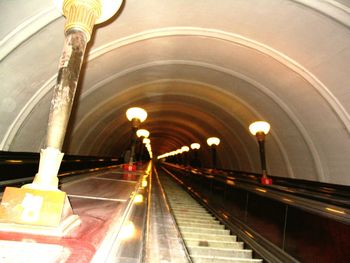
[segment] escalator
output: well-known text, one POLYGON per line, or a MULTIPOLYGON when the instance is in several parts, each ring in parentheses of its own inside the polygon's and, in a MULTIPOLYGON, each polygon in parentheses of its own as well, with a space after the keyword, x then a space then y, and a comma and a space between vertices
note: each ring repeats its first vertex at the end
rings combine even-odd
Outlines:
MULTIPOLYGON (((221 257, 226 254, 209 251, 213 242, 207 242, 203 234, 212 231, 205 228, 202 217, 208 218, 205 224, 210 226, 211 222, 220 221, 214 225, 223 225, 237 236, 237 240, 244 242, 244 247, 252 250, 253 258, 261 259, 265 262, 282 262, 289 263, 304 262, 317 263, 340 262, 349 262, 350 254, 350 245, 349 241, 350 231, 350 188, 346 186, 304 181, 274 177, 274 185, 262 185, 257 175, 248 173, 245 174, 233 171, 205 169, 199 169, 166 163, 162 163, 160 175, 165 189, 170 188, 168 198, 176 222, 180 224, 178 228, 185 240, 188 252, 195 262, 242 262, 240 261, 214 261, 216 257, 221 257), (195 212, 198 206, 186 208, 185 202, 177 200, 180 195, 193 204, 192 197, 207 211, 209 211, 209 216, 200 216, 199 226, 195 223, 198 219, 195 212), (196 261, 198 250, 204 251, 212 257, 201 261, 196 261), (180 186, 181 192, 172 189, 172 183, 167 183, 170 179, 180 186), (191 238, 197 230, 202 236, 196 236, 194 243, 191 238), (189 228, 192 224, 196 225, 196 229, 189 228), (183 218, 186 213, 191 220, 183 218), (185 239, 190 235, 190 242, 185 239), (165 175, 171 178, 165 179, 165 175)), ((232 256, 235 249, 231 246, 228 253, 232 256)))
POLYGON ((253 250, 243 248, 245 243, 237 241, 237 236, 231 234, 230 230, 225 228, 215 217, 196 201, 171 178, 161 171, 158 176, 165 194, 180 235, 191 261, 196 263, 219 262, 225 263, 232 262, 240 263, 251 262, 263 262, 262 259, 253 259, 253 250))
MULTIPOLYGON (((59 175, 61 189, 67 193, 74 211, 80 218, 82 222, 80 226, 67 236, 60 238, 45 238, 37 236, 4 233, 0 231, 0 262, 13 262, 11 257, 33 258, 32 262, 38 262, 34 257, 41 257, 40 253, 17 248, 30 246, 35 241, 36 247, 50 246, 65 259, 54 260, 49 262, 78 262, 85 263, 98 262, 145 263, 168 262, 262 262, 307 263, 350 262, 350 187, 274 177, 274 185, 262 186, 259 179, 255 174, 221 170, 199 169, 164 163, 158 167, 152 167, 152 162, 132 172, 125 172, 120 165, 109 166, 110 159, 105 161, 106 167, 92 168, 97 163, 94 159, 85 163, 80 159, 69 161, 87 169, 59 175), (124 228, 129 231, 125 236, 124 228)), ((24 171, 31 171, 29 165, 35 161, 11 158, 1 162, 0 171, 10 171, 15 167, 24 171)), ((14 186, 19 187, 32 178, 0 179, 0 190, 6 186, 14 186)), ((104 163, 100 160, 98 166, 104 163)))

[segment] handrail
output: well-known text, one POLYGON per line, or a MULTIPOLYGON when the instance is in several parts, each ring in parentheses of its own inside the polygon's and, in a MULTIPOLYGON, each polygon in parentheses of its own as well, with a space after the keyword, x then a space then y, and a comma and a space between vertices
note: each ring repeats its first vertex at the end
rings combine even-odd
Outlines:
POLYGON ((168 210, 172 219, 172 221, 176 230, 178 238, 179 236, 180 238, 180 242, 186 257, 187 261, 187 263, 192 263, 193 261, 191 257, 190 258, 190 253, 185 243, 183 235, 180 230, 179 226, 176 222, 175 215, 174 217, 174 212, 170 204, 169 198, 168 197, 161 183, 158 172, 157 171, 155 167, 156 177, 156 179, 158 183, 160 189, 162 193, 163 198, 166 204, 168 210))
MULTIPOLYGON (((59 185, 61 185, 63 180, 69 177, 75 176, 88 173, 97 172, 110 169, 112 168, 116 168, 122 165, 109 165, 111 166, 100 167, 85 169, 76 170, 67 172, 61 173, 58 174, 59 181, 59 185)), ((27 183, 29 183, 33 181, 34 177, 30 176, 31 177, 23 177, 14 179, 4 180, 0 180, 0 194, 6 186, 21 186, 27 183)))
MULTIPOLYGON (((35 162, 39 160, 40 154, 41 153, 31 152, 16 152, 4 151, 0 151, 0 164, 8 163, 23 163, 21 162, 16 162, 16 160, 22 160, 24 164, 25 163, 35 162), (11 162, 11 160, 14 160, 14 162, 11 162), (9 162, 6 161, 9 160, 9 162)), ((117 161, 118 159, 119 158, 108 156, 93 156, 79 155, 75 155, 65 154, 63 160, 63 161, 68 162, 74 162, 79 159, 81 160, 85 160, 89 161, 96 160, 102 161, 103 160, 117 161)))
MULTIPOLYGON (((0 181, 5 181, 9 180, 22 179, 27 177, 30 178, 34 177, 38 170, 39 162, 39 153, 23 152, 10 152, 0 151, 0 181)), ((121 164, 120 159, 113 157, 85 156, 65 155, 62 161, 59 172, 60 174, 73 171, 74 170, 80 170, 107 166, 121 164)))
MULTIPOLYGON (((333 184, 294 179, 284 178, 272 176, 273 180, 273 185, 262 185, 260 182, 260 175, 252 173, 241 172, 226 170, 201 169, 189 167, 185 167, 167 163, 164 164, 198 176, 207 176, 216 181, 225 182, 234 187, 241 187, 251 191, 258 187, 271 192, 272 191, 278 195, 278 193, 303 198, 312 201, 316 201, 339 207, 339 208, 350 209, 350 186, 346 186, 333 184)), ((288 203, 288 200, 283 202, 288 203)))

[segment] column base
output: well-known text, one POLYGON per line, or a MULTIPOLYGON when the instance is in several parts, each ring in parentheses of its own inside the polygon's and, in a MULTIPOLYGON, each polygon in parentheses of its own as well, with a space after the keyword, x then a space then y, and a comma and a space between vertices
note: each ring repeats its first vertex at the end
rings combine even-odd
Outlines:
POLYGON ((58 190, 41 190, 24 188, 6 187, 0 206, 0 231, 5 232, 13 232, 37 235, 52 236, 65 236, 82 222, 77 215, 74 215, 66 193, 58 190))
POLYGON ((266 185, 272 185, 272 179, 267 177, 262 177, 261 180, 261 184, 266 185))
POLYGON ((124 170, 127 171, 136 171, 136 167, 137 168, 135 164, 124 164, 123 167, 124 170))

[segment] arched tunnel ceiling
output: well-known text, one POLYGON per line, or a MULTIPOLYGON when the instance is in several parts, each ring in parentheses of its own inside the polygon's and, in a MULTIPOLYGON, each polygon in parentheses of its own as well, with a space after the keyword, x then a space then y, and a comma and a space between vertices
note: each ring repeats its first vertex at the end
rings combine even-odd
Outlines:
MULTIPOLYGON (((270 122, 272 129, 266 140, 269 173, 274 175, 350 185, 349 168, 350 145, 349 136, 350 126, 349 105, 350 17, 349 1, 268 0, 250 1, 241 0, 203 1, 125 0, 119 13, 110 21, 96 26, 85 57, 75 104, 63 152, 87 155, 119 155, 128 148, 130 137, 130 125, 125 116, 126 109, 133 106, 144 107, 150 115, 141 126, 150 130, 153 150, 155 155, 174 150, 195 141, 202 144, 201 152, 203 160, 209 161, 209 150, 205 145, 206 137, 219 136, 222 141, 218 149, 219 165, 224 168, 259 172, 259 158, 256 140, 248 132, 249 123, 261 119, 270 122)), ((0 150, 21 151, 38 151, 43 147, 52 88, 56 80, 58 63, 64 40, 63 29, 65 21, 50 0, 1 1, 0 32, 0 67, 1 95, 0 150)))

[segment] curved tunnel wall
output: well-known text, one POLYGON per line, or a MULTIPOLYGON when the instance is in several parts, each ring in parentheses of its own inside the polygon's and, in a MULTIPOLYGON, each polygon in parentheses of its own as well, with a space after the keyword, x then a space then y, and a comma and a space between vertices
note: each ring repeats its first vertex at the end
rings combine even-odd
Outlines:
MULTIPOLYGON (((96 155, 120 155, 128 146, 130 126, 125 117, 126 108, 133 106, 145 107, 150 116, 142 126, 150 130, 153 150, 156 156, 194 142, 201 142, 204 161, 211 160, 204 140, 210 136, 218 136, 223 140, 218 149, 219 166, 225 168, 259 172, 258 148, 255 139, 247 133, 250 122, 261 119, 271 122, 272 130, 266 141, 269 172, 274 175, 344 184, 350 184, 348 176, 350 149, 349 135, 350 127, 348 85, 350 81, 347 70, 350 59, 350 9, 342 3, 316 1, 311 5, 308 1, 264 0, 254 4, 247 1, 208 1, 202 2, 154 1, 125 1, 123 9, 113 21, 97 26, 88 50, 80 80, 76 103, 65 144, 65 152, 73 154, 96 155)), ((43 143, 52 88, 55 81, 58 61, 62 47, 64 18, 59 16, 49 0, 37 7, 24 5, 16 15, 13 8, 18 8, 22 1, 17 0, 12 3, 2 3, 5 11, 13 16, 7 21, 8 29, 1 31, 2 45, 0 73, 2 99, 0 108, 2 119, 0 127, 1 149, 13 151, 39 151, 43 143)))

